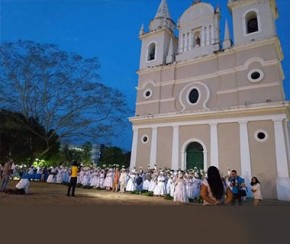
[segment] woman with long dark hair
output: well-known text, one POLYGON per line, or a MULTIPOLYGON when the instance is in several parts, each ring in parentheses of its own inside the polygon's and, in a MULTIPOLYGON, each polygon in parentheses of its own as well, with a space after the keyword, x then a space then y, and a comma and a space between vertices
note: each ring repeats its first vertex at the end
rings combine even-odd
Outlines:
POLYGON ((258 206, 262 200, 263 199, 262 197, 260 183, 256 176, 252 177, 250 185, 252 186, 251 191, 253 192, 254 202, 254 206, 258 206))
POLYGON ((203 205, 222 205, 231 203, 233 196, 232 192, 221 177, 218 169, 214 166, 210 166, 207 171, 207 176, 203 181, 201 187, 201 196, 203 200, 203 205))

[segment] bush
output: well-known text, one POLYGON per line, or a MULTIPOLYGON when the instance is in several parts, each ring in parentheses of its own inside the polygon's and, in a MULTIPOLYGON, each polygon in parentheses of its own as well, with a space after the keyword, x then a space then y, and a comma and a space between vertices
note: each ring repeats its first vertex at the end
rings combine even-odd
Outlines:
POLYGON ((145 192, 141 195, 148 196, 152 197, 153 196, 153 192, 145 192))
POLYGON ((173 200, 174 199, 171 195, 167 194, 164 198, 166 200, 173 200))

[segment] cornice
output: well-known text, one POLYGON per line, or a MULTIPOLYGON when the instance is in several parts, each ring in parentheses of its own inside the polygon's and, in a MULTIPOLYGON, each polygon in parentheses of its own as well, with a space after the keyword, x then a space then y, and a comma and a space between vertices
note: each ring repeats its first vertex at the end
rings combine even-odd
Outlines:
POLYGON ((289 116, 290 102, 286 101, 284 102, 280 102, 266 103, 245 105, 210 108, 188 111, 163 114, 149 115, 130 117, 129 120, 131 122, 135 125, 142 125, 156 123, 179 123, 187 121, 198 121, 205 120, 214 121, 218 119, 232 118, 236 120, 235 118, 254 116, 261 116, 266 119, 270 116, 275 116, 281 113, 283 118, 289 116))

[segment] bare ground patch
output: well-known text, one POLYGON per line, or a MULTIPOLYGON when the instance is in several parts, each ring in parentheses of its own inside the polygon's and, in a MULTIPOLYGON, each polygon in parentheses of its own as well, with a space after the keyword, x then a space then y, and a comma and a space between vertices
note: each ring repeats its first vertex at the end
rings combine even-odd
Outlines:
MULTIPOLYGON (((85 189, 78 187, 76 189, 76 197, 70 197, 66 196, 67 189, 67 185, 57 184, 52 184, 41 182, 31 182, 31 185, 29 189, 29 193, 25 195, 16 195, 8 194, 1 192, 0 195, 0 205, 3 206, 62 206, 85 205, 155 205, 176 205, 176 203, 171 200, 167 200, 162 197, 153 197, 147 196, 128 193, 122 193, 102 190, 92 189, 85 189)), ((9 181, 9 188, 13 188, 17 183, 16 181, 9 181)))

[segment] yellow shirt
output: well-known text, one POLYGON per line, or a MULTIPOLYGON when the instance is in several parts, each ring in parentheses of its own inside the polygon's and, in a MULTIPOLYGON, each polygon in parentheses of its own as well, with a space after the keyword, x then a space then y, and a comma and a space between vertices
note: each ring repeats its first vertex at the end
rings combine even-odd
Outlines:
POLYGON ((71 177, 77 177, 78 169, 78 167, 76 166, 72 166, 71 171, 71 177))

